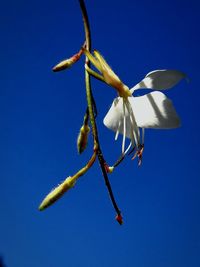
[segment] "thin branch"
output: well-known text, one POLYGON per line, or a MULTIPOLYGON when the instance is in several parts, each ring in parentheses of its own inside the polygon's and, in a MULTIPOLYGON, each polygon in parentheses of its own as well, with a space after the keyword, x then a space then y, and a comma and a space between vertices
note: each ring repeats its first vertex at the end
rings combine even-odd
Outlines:
MULTIPOLYGON (((95 118, 93 107, 95 102, 92 95, 91 88, 90 75, 86 69, 85 72, 86 91, 88 106, 90 119, 94 141, 94 145, 96 145, 97 149, 97 154, 100 165, 102 172, 109 194, 111 200, 114 208, 117 213, 117 217, 116 218, 117 220, 121 225, 122 221, 121 213, 120 211, 115 200, 110 183, 108 177, 105 167, 105 162, 100 146, 95 118)), ((82 13, 84 25, 86 42, 86 48, 89 52, 91 49, 91 36, 88 17, 86 7, 84 1, 85 0, 79 0, 79 2, 82 13)), ((90 63, 87 57, 86 58, 86 63, 85 63, 90 69, 90 63)))

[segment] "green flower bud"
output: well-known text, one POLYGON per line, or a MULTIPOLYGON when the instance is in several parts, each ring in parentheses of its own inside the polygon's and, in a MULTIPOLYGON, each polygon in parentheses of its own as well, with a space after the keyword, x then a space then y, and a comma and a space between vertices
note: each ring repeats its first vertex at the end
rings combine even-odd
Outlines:
POLYGON ((84 151, 87 146, 88 139, 88 135, 90 131, 90 127, 86 124, 87 125, 83 125, 80 129, 80 130, 77 140, 77 145, 78 153, 80 154, 84 151))
POLYGON ((68 176, 61 184, 60 184, 49 193, 42 202, 39 207, 40 212, 41 211, 45 209, 51 205, 55 202, 60 198, 64 195, 63 194, 73 187, 75 185, 76 179, 73 177, 68 176))

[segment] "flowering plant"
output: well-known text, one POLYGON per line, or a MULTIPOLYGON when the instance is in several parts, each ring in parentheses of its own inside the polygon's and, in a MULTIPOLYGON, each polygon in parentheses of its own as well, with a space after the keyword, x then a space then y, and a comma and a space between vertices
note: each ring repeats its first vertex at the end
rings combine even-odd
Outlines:
POLYGON ((142 96, 137 97, 133 96, 135 91, 144 88, 156 90, 161 90, 168 89, 174 86, 182 79, 186 77, 185 73, 175 70, 156 70, 147 74, 143 80, 130 89, 120 79, 114 72, 100 53, 95 50, 91 54, 91 37, 88 17, 85 5, 84 0, 79 0, 80 7, 82 12, 85 32, 85 41, 78 52, 68 59, 63 60, 52 69, 55 72, 64 70, 70 67, 78 61, 82 55, 85 55, 85 74, 87 105, 83 121, 77 140, 77 148, 79 153, 83 153, 87 146, 88 136, 91 128, 93 139, 93 152, 89 160, 84 167, 79 170, 72 176, 68 177, 59 185, 48 194, 39 206, 39 210, 43 210, 59 199, 63 194, 74 186, 79 177, 85 174, 92 166, 97 158, 98 159, 109 195, 116 213, 116 220, 121 224, 123 223, 122 216, 114 197, 108 176, 121 162, 127 153, 135 151, 133 158, 138 157, 138 163, 141 165, 144 146, 144 132, 146 128, 163 129, 167 129, 179 127, 180 120, 170 99, 166 97, 163 93, 158 91, 152 92, 142 96), (114 100, 111 107, 103 120, 106 127, 116 132, 115 139, 118 138, 119 133, 123 135, 122 142, 122 153, 120 158, 113 165, 109 166, 105 160, 101 148, 98 136, 98 132, 96 122, 96 106, 92 91, 90 80, 91 76, 101 81, 114 88, 118 95, 114 100), (130 143, 126 148, 126 138, 130 139, 130 143), (95 67, 97 70, 96 72, 91 66, 95 67))

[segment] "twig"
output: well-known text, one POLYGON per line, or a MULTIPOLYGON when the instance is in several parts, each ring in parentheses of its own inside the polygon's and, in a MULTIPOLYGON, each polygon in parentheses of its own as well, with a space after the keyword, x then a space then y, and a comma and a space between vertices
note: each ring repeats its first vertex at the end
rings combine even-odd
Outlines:
MULTIPOLYGON (((122 224, 122 220, 121 213, 115 200, 112 190, 105 167, 105 163, 106 163, 101 150, 99 141, 98 136, 97 128, 96 124, 94 111, 93 108, 95 104, 92 94, 91 88, 90 75, 86 69, 85 72, 86 91, 88 106, 90 120, 94 142, 94 146, 96 146, 98 159, 102 172, 108 191, 111 201, 115 210, 117 214, 116 220, 121 224, 122 224)), ((85 0, 79 0, 79 2, 82 13, 84 25, 85 34, 86 42, 86 48, 89 52, 91 49, 91 36, 88 17, 86 7, 84 1, 85 0)), ((86 60, 85 64, 90 68, 90 63, 87 57, 86 56, 86 60)))

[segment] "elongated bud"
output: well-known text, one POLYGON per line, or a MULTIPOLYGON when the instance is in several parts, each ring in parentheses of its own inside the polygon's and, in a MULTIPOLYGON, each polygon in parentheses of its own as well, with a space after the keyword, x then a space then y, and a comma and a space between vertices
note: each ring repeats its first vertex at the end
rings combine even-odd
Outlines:
POLYGON ((78 153, 81 154, 85 149, 87 147, 88 137, 90 131, 90 127, 87 125, 83 125, 80 130, 77 140, 77 145, 78 153))
POLYGON ((81 154, 85 149, 87 147, 88 137, 90 131, 90 127, 88 126, 89 116, 89 112, 87 107, 86 112, 86 113, 85 113, 82 127, 80 129, 79 134, 77 140, 77 149, 79 154, 81 154))
POLYGON ((73 65, 75 62, 73 58, 74 57, 67 59, 62 61, 55 66, 54 66, 52 70, 55 72, 61 71, 66 69, 73 65))
POLYGON ((39 207, 40 212, 41 211, 53 204, 56 201, 60 198, 61 198, 64 193, 70 189, 75 185, 76 179, 72 177, 69 176, 59 185, 50 192, 45 198, 42 202, 39 207))
POLYGON ((79 60, 81 56, 83 53, 83 48, 81 48, 80 51, 68 59, 66 59, 62 61, 55 66, 54 66, 52 70, 55 72, 61 71, 66 69, 70 67, 79 60))

